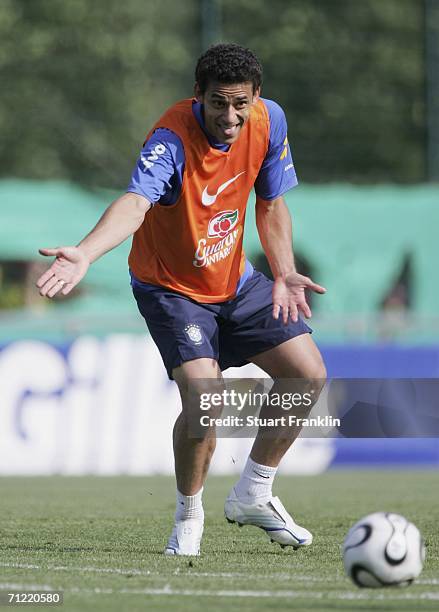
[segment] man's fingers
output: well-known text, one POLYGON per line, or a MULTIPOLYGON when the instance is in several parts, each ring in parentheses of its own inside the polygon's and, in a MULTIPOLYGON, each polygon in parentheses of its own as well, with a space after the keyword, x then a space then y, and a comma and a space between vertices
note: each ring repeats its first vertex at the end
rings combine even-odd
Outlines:
POLYGON ((56 283, 52 288, 46 295, 49 298, 53 298, 61 289, 62 287, 63 286, 58 283, 56 283))
MULTIPOLYGON (((296 323, 298 320, 298 310, 296 305, 293 301, 293 303, 290 303, 290 316, 293 322, 296 323)), ((288 319, 288 315, 287 317, 287 321, 284 322, 287 323, 288 319)))
POLYGON ((40 295, 45 296, 51 297, 49 294, 53 287, 54 287, 59 283, 59 279, 54 276, 53 276, 47 280, 41 288, 40 291, 40 295))
POLYGON ((58 248, 41 248, 40 250, 39 248, 39 253, 44 256, 56 256, 60 253, 60 249, 58 248))
POLYGON ((52 256, 56 258, 50 267, 37 279, 36 284, 39 289, 40 295, 51 298, 58 294, 68 295, 71 291, 78 283, 84 275, 87 267, 87 263, 81 261, 81 255, 77 256, 78 250, 74 247, 57 247, 55 248, 42 248, 38 250, 40 254, 46 256, 52 256), (66 278, 58 278, 61 276, 66 278))
POLYGON ((298 311, 297 306, 295 301, 291 300, 289 301, 285 301, 282 305, 282 316, 283 322, 286 326, 288 324, 290 317, 293 322, 297 322, 298 318, 298 311))
POLYGON ((322 287, 324 286, 319 285, 310 279, 306 278, 305 286, 311 290, 317 293, 323 294, 326 293, 326 288, 322 287))
POLYGON ((75 286, 74 283, 67 283, 63 280, 53 277, 44 285, 44 287, 40 290, 40 294, 45 297, 52 298, 60 292, 64 295, 67 295, 73 288, 75 286))
POLYGON ((311 318, 312 314, 311 310, 306 301, 303 302, 298 305, 298 306, 306 318, 311 318))
POLYGON ((65 281, 63 280, 57 280, 57 281, 53 286, 47 293, 47 297, 51 298, 61 291, 63 291, 66 285, 65 281))
POLYGON ((288 308, 287 307, 283 309, 283 321, 284 325, 287 325, 289 320, 290 314, 292 319, 293 318, 293 314, 289 312, 288 308))
MULTIPOLYGON (((36 283, 37 287, 41 289, 44 288, 44 291, 40 291, 40 295, 46 295, 48 292, 48 288, 44 286, 50 279, 54 278, 55 274, 53 270, 53 264, 48 270, 39 277, 36 283)), ((39 249, 39 254, 46 256, 57 256, 62 253, 59 248, 43 248, 39 249)), ((53 286, 53 282, 48 284, 49 289, 53 286)))
POLYGON ((310 286, 310 289, 317 293, 322 294, 326 293, 326 288, 315 283, 312 283, 312 286, 310 286))
POLYGON ((279 317, 281 310, 282 312, 282 321, 286 326, 291 315, 292 320, 296 322, 298 318, 298 313, 297 308, 295 303, 288 304, 288 302, 280 302, 273 305, 273 318, 277 320, 279 317))
POLYGON ((50 267, 36 282, 37 286, 37 287, 42 288, 48 280, 54 277, 54 273, 50 267))
POLYGON ((281 310, 282 312, 282 320, 285 325, 287 325, 290 317, 293 322, 297 322, 299 317, 298 308, 297 304, 292 300, 289 304, 286 300, 285 302, 278 302, 273 305, 273 318, 277 320, 280 315, 281 310))
POLYGON ((64 295, 68 295, 75 285, 74 283, 69 283, 65 284, 61 291, 62 294, 64 295))

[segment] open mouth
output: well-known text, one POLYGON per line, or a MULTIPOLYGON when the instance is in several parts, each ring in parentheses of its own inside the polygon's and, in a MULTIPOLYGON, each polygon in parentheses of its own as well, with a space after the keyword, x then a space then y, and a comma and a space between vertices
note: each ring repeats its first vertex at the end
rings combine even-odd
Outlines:
POLYGON ((238 134, 241 126, 241 124, 239 123, 232 126, 217 125, 222 134, 225 138, 232 138, 238 134))

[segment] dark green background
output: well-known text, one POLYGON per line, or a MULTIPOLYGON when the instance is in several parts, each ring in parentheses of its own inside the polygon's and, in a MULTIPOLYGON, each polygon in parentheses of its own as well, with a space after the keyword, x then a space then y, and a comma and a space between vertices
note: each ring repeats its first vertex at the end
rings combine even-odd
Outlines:
MULTIPOLYGON (((124 189, 144 138, 153 121, 175 100, 192 95, 194 63, 202 50, 201 0, 123 0, 61 2, 57 0, 1 0, 0 5, 0 74, 2 95, 0 101, 1 175, 41 179, 66 179, 86 185, 124 189)), ((426 177, 425 126, 424 3, 417 0, 220 0, 223 40, 249 45, 262 60, 265 70, 264 95, 282 103, 287 114, 298 175, 304 182, 422 182, 426 177)))

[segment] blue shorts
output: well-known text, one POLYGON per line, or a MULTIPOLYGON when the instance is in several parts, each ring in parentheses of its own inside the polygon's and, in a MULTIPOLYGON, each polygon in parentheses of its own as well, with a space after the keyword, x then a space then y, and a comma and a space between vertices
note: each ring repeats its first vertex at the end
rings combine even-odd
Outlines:
POLYGON ((215 359, 222 370, 235 366, 242 366, 249 362, 249 358, 272 348, 296 336, 313 331, 300 319, 296 324, 290 320, 286 326, 281 319, 275 320, 272 315, 272 281, 258 271, 254 271, 252 276, 246 281, 238 294, 230 301, 212 304, 199 303, 183 295, 162 287, 149 285, 142 287, 141 283, 133 280, 132 285, 135 298, 139 309, 160 352, 170 379, 173 369, 188 361, 203 357, 215 359))

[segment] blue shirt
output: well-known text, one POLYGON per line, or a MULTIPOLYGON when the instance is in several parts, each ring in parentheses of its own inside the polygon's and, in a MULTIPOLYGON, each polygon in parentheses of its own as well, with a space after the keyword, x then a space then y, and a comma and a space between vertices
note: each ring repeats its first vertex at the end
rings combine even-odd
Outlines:
MULTIPOLYGON (((183 179, 185 163, 184 149, 180 139, 175 133, 168 129, 158 128, 145 143, 133 171, 127 191, 135 193, 145 197, 153 204, 170 205, 176 202, 180 194, 183 179)), ((276 102, 266 99, 262 99, 268 109, 270 125, 269 147, 254 186, 256 195, 265 200, 273 200, 282 195, 287 191, 297 185, 297 180, 292 158, 290 147, 287 140, 287 124, 285 115, 282 109, 276 102)), ((227 150, 229 145, 215 142, 205 128, 202 112, 202 105, 194 101, 193 108, 194 115, 204 132, 211 146, 223 150, 227 150)))

